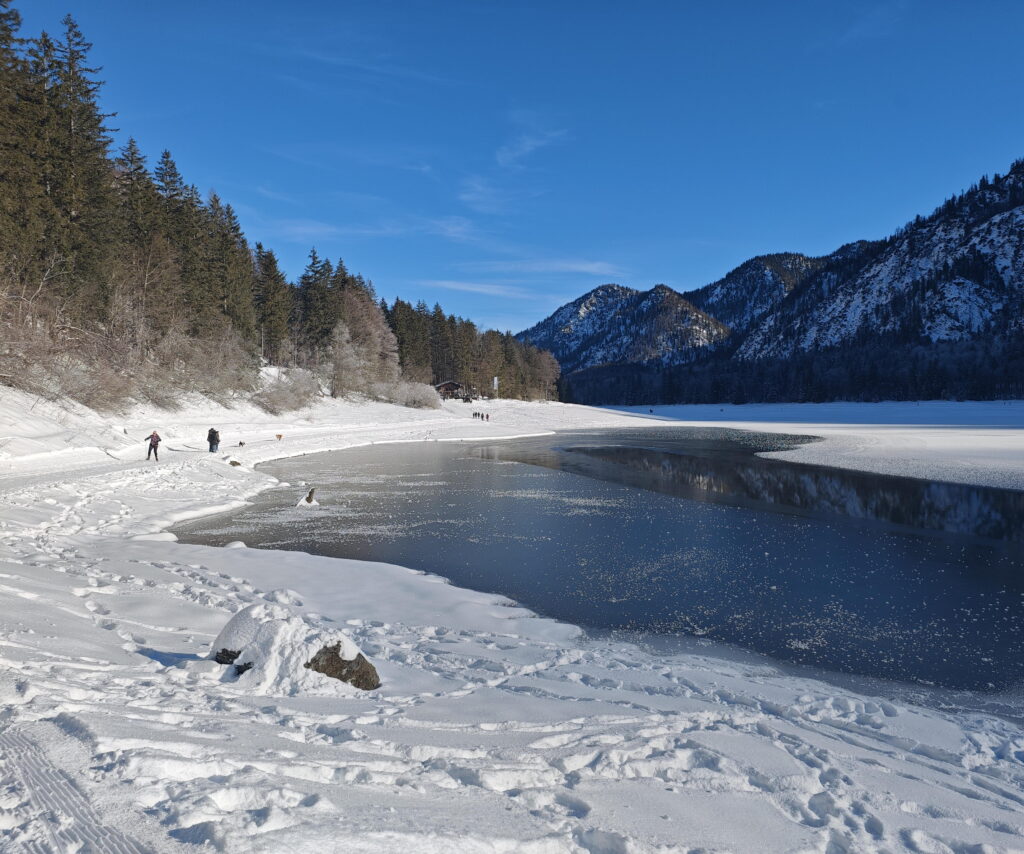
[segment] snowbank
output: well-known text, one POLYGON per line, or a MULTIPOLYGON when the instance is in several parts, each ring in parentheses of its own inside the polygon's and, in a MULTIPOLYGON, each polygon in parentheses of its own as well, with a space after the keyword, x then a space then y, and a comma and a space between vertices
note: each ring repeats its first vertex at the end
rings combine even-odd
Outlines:
MULTIPOLYGON (((469 440, 577 427, 665 424, 655 417, 550 404, 493 403, 490 422, 477 423, 459 402, 434 413, 332 401, 286 419, 197 403, 174 414, 138 411, 115 422, 81 410, 65 412, 0 389, 0 597, 0 851, 435 852, 707 852, 1011 851, 1024 849, 1024 743, 1018 697, 987 714, 940 711, 794 676, 751 656, 653 655, 625 644, 584 639, 576 628, 542 619, 498 596, 457 588, 442 579, 395 566, 247 549, 214 549, 151 538, 177 519, 237 504, 275 482, 252 467, 273 457, 383 441, 469 440), (314 630, 353 644, 377 664, 383 684, 377 692, 297 683, 299 650, 314 630), (262 672, 235 679, 207 656, 231 616, 252 608, 278 624, 277 649, 292 650, 262 672), (155 426, 166 439, 160 463, 146 463, 142 439, 155 426), (203 437, 211 424, 221 430, 223 454, 207 454, 203 437)), ((958 429, 962 448, 980 447, 994 430, 981 421, 958 429)), ((262 649, 266 641, 252 625, 230 641, 262 649)), ((836 430, 866 446, 876 430, 853 425, 836 430)), ((973 461, 951 450, 938 460, 968 473, 973 461)), ((893 465, 915 448, 889 443, 893 465)), ((997 434, 1020 443, 1020 430, 1003 426, 997 434)), ((940 431, 914 426, 924 441, 940 431)), ((815 432, 789 421, 785 432, 815 432)))
POLYGON ((940 401, 857 403, 709 405, 689 405, 621 408, 614 411, 660 418, 676 423, 818 436, 825 440, 785 452, 765 454, 798 462, 904 476, 1024 490, 1024 400, 965 402, 940 401))
POLYGON ((226 666, 223 677, 224 681, 236 681, 253 693, 271 696, 344 692, 345 683, 328 677, 310 667, 311 661, 323 650, 336 647, 338 656, 342 661, 355 662, 362 654, 358 646, 343 632, 326 630, 312 619, 292 612, 281 606, 267 602, 254 604, 242 609, 229 620, 212 644, 210 657, 226 666))

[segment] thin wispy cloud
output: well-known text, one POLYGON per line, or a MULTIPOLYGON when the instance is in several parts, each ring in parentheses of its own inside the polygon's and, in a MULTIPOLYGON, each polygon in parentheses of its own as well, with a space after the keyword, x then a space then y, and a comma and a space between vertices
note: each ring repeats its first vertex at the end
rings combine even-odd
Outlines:
POLYGON ((255 188, 256 193, 263 197, 271 200, 293 205, 298 204, 299 200, 292 195, 273 190, 262 185, 255 188))
POLYGON ((422 280, 418 284, 431 287, 463 292, 479 294, 494 297, 514 299, 534 299, 536 295, 518 287, 508 285, 447 280, 422 280))
POLYGON ((385 222, 363 225, 337 224, 312 219, 278 219, 268 223, 267 228, 281 239, 291 242, 310 244, 326 240, 345 238, 368 238, 395 237, 410 232, 408 226, 400 222, 385 222))
POLYGON ((423 221, 423 228, 429 233, 458 242, 477 242, 481 237, 474 223, 465 217, 457 216, 446 216, 448 217, 430 218, 423 221))
POLYGON ((463 179, 458 195, 458 199, 474 210, 481 213, 504 213, 507 208, 507 199, 487 179, 474 175, 463 179))
POLYGON ((479 272, 545 274, 581 274, 606 277, 618 277, 624 275, 624 270, 609 262, 583 259, 547 259, 505 260, 470 262, 461 265, 462 269, 479 272))
POLYGON ((368 75, 442 85, 449 85, 455 82, 449 78, 410 67, 382 58, 377 61, 368 61, 348 56, 301 48, 297 48, 292 52, 297 57, 368 75))
POLYGON ((520 110, 511 112, 509 118, 520 130, 511 140, 499 147, 495 153, 496 162, 504 169, 525 169, 524 160, 537 151, 561 141, 567 137, 567 130, 558 128, 552 128, 543 121, 538 114, 531 111, 520 110))
POLYGON ((507 169, 515 169, 524 168, 523 160, 535 152, 566 138, 566 130, 548 130, 546 131, 533 131, 522 133, 498 149, 495 154, 495 159, 500 166, 507 169))
POLYGON ((350 205, 360 205, 378 207, 392 204, 391 200, 384 196, 372 193, 356 192, 344 190, 335 190, 327 193, 328 198, 350 205))
POLYGON ((298 152, 289 147, 277 146, 279 147, 261 147, 257 150, 290 163, 319 171, 338 171, 335 167, 316 157, 312 157, 305 153, 298 152))
POLYGON ((285 218, 266 220, 263 226, 282 240, 311 243, 323 240, 346 238, 393 238, 423 235, 440 238, 456 243, 475 245, 493 251, 500 251, 505 248, 479 230, 473 221, 461 216, 429 217, 406 216, 361 223, 332 222, 308 218, 285 218))
POLYGON ((311 94, 320 95, 324 93, 324 87, 321 81, 313 80, 301 77, 288 73, 268 73, 268 79, 283 83, 289 86, 311 94))
POLYGON ((417 173, 426 177, 436 178, 434 167, 428 162, 434 152, 410 146, 391 146, 379 143, 363 147, 337 145, 325 143, 318 145, 294 144, 259 148, 265 153, 292 163, 321 171, 328 171, 333 173, 344 172, 348 164, 339 164, 338 160, 348 160, 364 165, 417 173))
POLYGON ((357 76, 365 80, 373 78, 381 80, 404 81, 437 85, 451 85, 458 82, 450 78, 405 65, 384 54, 371 58, 355 56, 351 54, 351 45, 346 44, 345 52, 333 52, 300 45, 285 46, 264 44, 256 47, 261 53, 291 62, 304 61, 328 66, 351 76, 357 76))
POLYGON ((283 239, 294 242, 310 243, 325 239, 339 237, 340 231, 336 225, 312 219, 287 219, 277 221, 270 224, 270 228, 283 239))
POLYGON ((513 210, 517 202, 542 195, 541 190, 520 188, 512 189, 498 186, 490 180, 478 175, 470 175, 461 181, 458 199, 478 213, 491 214, 504 214, 513 210))
POLYGON ((429 161, 434 153, 420 146, 384 143, 377 143, 369 146, 336 146, 331 148, 329 156, 349 159, 366 165, 411 172, 430 177, 434 175, 434 169, 429 161))

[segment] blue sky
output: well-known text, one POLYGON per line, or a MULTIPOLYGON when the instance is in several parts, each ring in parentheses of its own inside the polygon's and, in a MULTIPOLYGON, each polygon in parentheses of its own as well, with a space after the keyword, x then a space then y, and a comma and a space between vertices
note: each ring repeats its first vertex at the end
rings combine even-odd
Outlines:
POLYGON ((605 281, 645 288, 661 282, 683 291, 711 282, 751 256, 774 251, 828 252, 853 239, 882 237, 918 213, 927 213, 952 193, 1024 156, 1024 60, 1024 3, 938 0, 788 0, 776 3, 591 0, 344 0, 231 0, 140 3, 136 0, 14 0, 24 19, 23 35, 56 30, 69 11, 95 46, 92 59, 104 67, 103 106, 116 113, 117 141, 134 135, 152 162, 168 147, 188 181, 233 203, 249 238, 274 248, 291 278, 299 276, 311 246, 372 279, 382 297, 434 302, 487 326, 518 331, 605 281))

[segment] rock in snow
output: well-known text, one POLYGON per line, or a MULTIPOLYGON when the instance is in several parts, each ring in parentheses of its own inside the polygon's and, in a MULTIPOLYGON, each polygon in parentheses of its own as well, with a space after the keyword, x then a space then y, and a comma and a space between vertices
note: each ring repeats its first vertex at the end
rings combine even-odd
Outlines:
POLYGON ((225 679, 241 679, 256 692, 289 695, 314 692, 323 686, 323 681, 311 673, 317 673, 364 690, 375 690, 381 683, 376 670, 350 638, 338 631, 325 629, 306 617, 270 603, 256 603, 237 612, 219 633, 213 644, 211 658, 218 663, 235 665, 225 673, 225 679))
POLYGON ((380 679, 373 665, 359 652, 354 659, 346 658, 347 653, 343 652, 341 642, 330 646, 323 647, 303 666, 329 677, 343 681, 363 690, 374 690, 380 687, 380 679))
POLYGON ((296 506, 299 507, 310 507, 319 506, 319 502, 314 499, 315 487, 309 489, 308 493, 300 499, 296 506))

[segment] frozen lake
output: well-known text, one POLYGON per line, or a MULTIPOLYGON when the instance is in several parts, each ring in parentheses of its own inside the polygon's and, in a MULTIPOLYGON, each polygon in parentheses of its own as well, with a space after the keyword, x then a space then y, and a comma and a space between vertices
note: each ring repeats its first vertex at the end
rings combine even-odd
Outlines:
POLYGON ((784 449, 807 439, 707 428, 668 428, 639 431, 588 431, 506 442, 387 444, 289 459, 262 468, 290 485, 262 493, 249 508, 183 525, 174 530, 183 541, 216 544, 243 539, 248 545, 395 563, 443 575, 461 586, 504 594, 538 612, 597 631, 628 631, 661 639, 688 636, 733 644, 781 660, 846 673, 954 688, 1001 690, 1024 683, 1024 493, 883 476, 762 459, 755 452, 784 449), (302 483, 317 487, 318 508, 296 509, 302 483))

